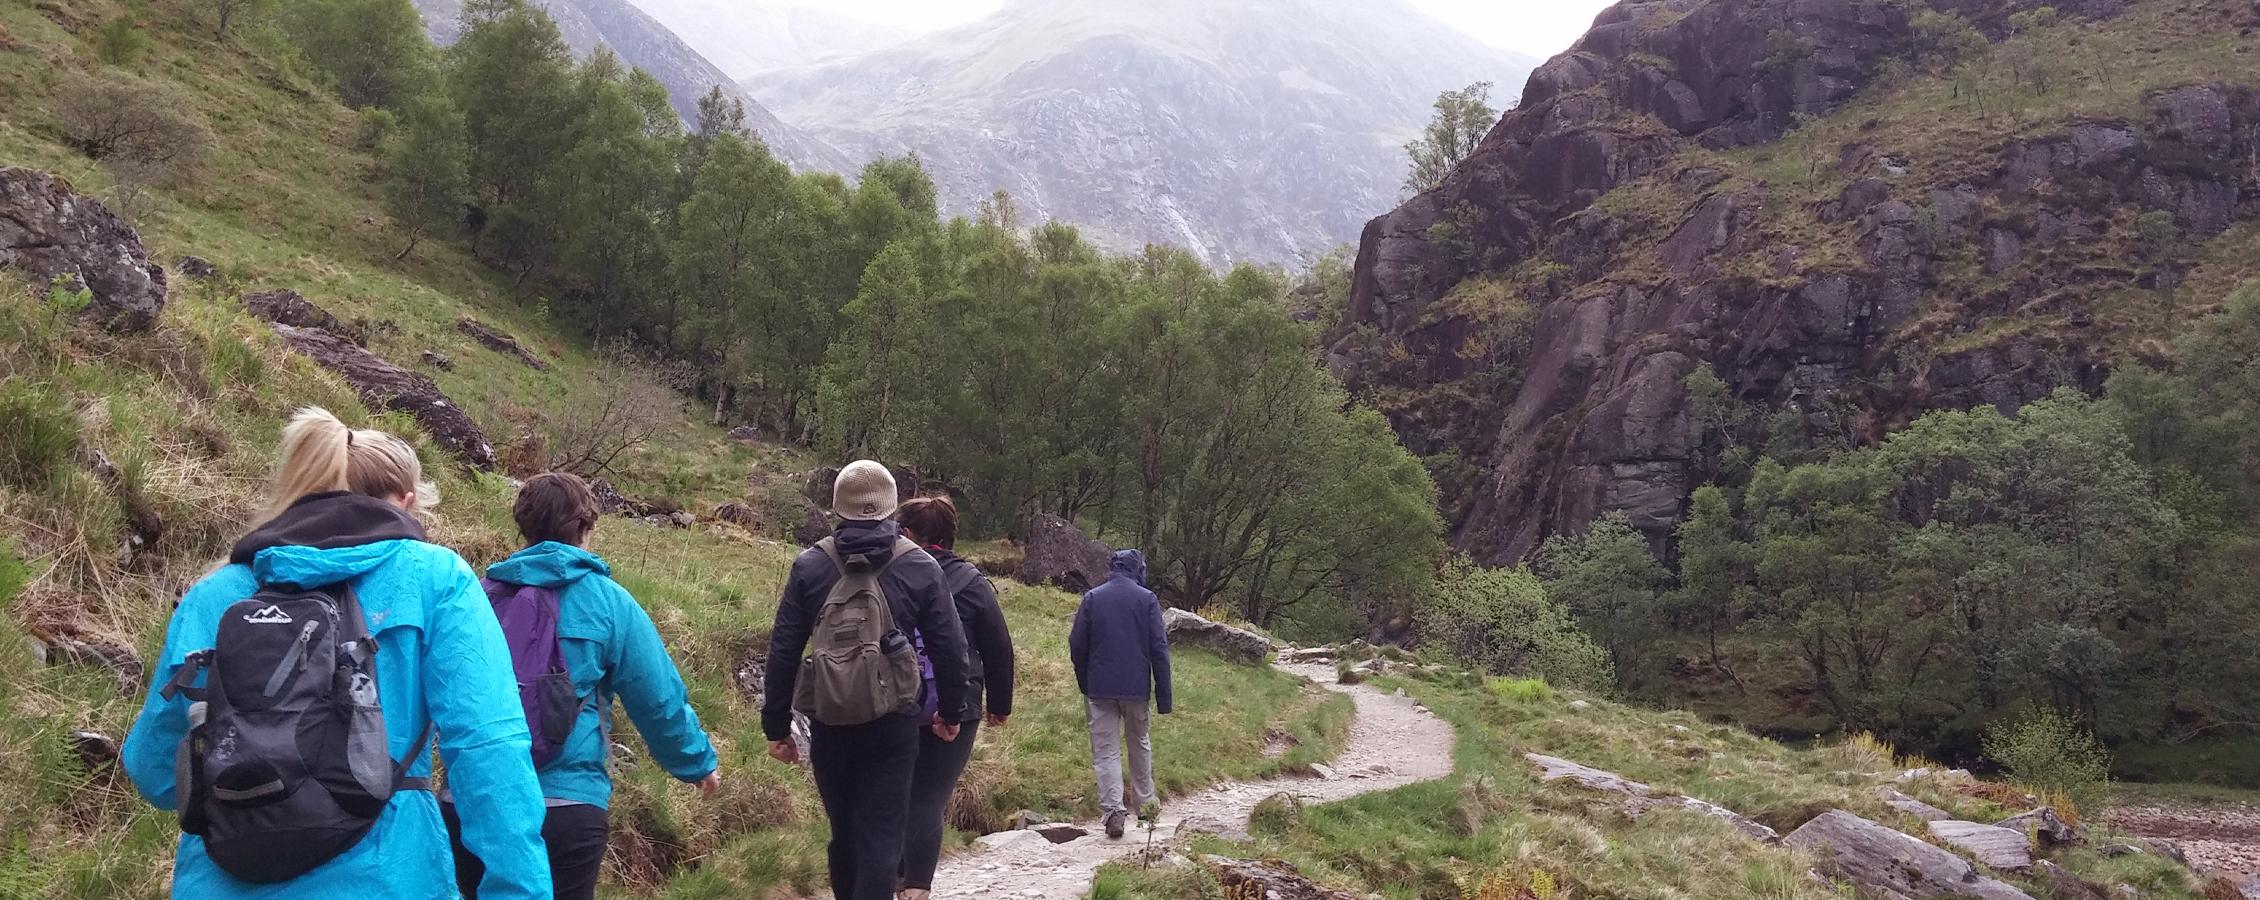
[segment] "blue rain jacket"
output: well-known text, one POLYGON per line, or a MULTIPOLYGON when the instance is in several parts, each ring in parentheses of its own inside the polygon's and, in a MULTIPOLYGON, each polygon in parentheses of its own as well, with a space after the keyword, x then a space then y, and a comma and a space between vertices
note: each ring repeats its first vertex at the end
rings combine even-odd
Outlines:
MULTIPOLYGON (((377 677, 393 758, 406 758, 430 721, 457 797, 467 846, 488 866, 479 891, 482 900, 549 898, 553 891, 541 832, 545 811, 531 761, 530 741, 505 643, 489 602, 468 565, 452 551, 422 541, 399 539, 331 549, 282 545, 258 551, 251 564, 232 563, 203 578, 186 595, 174 613, 143 709, 123 748, 122 764, 139 792, 159 809, 177 809, 174 755, 187 729, 188 698, 164 699, 159 693, 190 654, 213 646, 220 616, 229 606, 254 594, 259 582, 321 585, 353 578, 370 632, 378 640, 377 677)), ((368 835, 353 848, 299 878, 277 884, 251 884, 234 879, 211 862, 197 836, 183 834, 177 851, 172 896, 181 900, 213 898, 458 898, 449 840, 432 791, 397 792, 368 835)), ((420 747, 409 775, 430 775, 429 747, 420 747)))
POLYGON ((688 700, 687 688, 648 614, 630 594, 610 577, 611 570, 600 557, 580 547, 545 541, 522 550, 488 569, 487 576, 495 581, 554 589, 559 595, 559 637, 566 663, 583 703, 577 721, 556 757, 538 772, 544 797, 606 807, 613 791, 607 764, 609 717, 616 695, 661 768, 684 782, 698 782, 717 769, 717 754, 688 700))
POLYGON ((1151 696, 1159 713, 1171 713, 1173 707, 1170 648, 1158 597, 1144 586, 1145 562, 1139 550, 1118 550, 1112 555, 1110 579, 1085 594, 1075 616, 1070 636, 1071 655, 1079 689, 1092 699, 1145 701, 1151 696))

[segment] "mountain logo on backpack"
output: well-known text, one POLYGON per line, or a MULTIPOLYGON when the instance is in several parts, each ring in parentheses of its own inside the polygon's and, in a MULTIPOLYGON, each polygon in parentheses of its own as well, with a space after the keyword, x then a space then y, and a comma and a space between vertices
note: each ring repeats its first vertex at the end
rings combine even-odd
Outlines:
POLYGON ((253 624, 292 624, 295 620, 277 606, 269 605, 255 612, 242 615, 243 621, 253 624))

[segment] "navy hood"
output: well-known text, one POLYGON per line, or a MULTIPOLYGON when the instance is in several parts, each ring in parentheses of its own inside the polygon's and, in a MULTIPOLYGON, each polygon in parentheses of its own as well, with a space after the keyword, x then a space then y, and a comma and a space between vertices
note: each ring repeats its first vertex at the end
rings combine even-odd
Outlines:
POLYGON ((1111 556, 1110 568, 1112 575, 1126 578, 1141 586, 1145 586, 1146 574, 1146 564, 1141 551, 1134 549, 1115 550, 1111 556))

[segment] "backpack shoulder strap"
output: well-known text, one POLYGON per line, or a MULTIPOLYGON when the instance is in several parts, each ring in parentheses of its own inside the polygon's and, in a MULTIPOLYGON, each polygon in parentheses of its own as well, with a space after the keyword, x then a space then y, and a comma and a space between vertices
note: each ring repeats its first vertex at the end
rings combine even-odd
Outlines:
POLYGON ((972 563, 959 559, 949 572, 947 585, 950 595, 954 597, 972 585, 983 574, 972 563))
POLYGON ((845 561, 838 549, 836 539, 832 537, 824 537, 813 546, 824 554, 844 577, 848 573, 845 561))

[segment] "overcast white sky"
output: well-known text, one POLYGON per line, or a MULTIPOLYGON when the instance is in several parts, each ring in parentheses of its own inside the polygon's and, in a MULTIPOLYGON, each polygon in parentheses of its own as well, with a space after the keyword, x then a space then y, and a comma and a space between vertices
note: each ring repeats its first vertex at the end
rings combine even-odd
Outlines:
MULTIPOLYGON (((1589 26, 1594 16, 1614 0, 1407 0, 1486 42, 1544 59, 1564 49, 1589 26)), ((932 30, 975 20, 999 7, 1004 0, 792 0, 804 5, 819 6, 838 12, 917 31, 932 30)), ((1334 0, 1352 4, 1361 0, 1334 0)))

